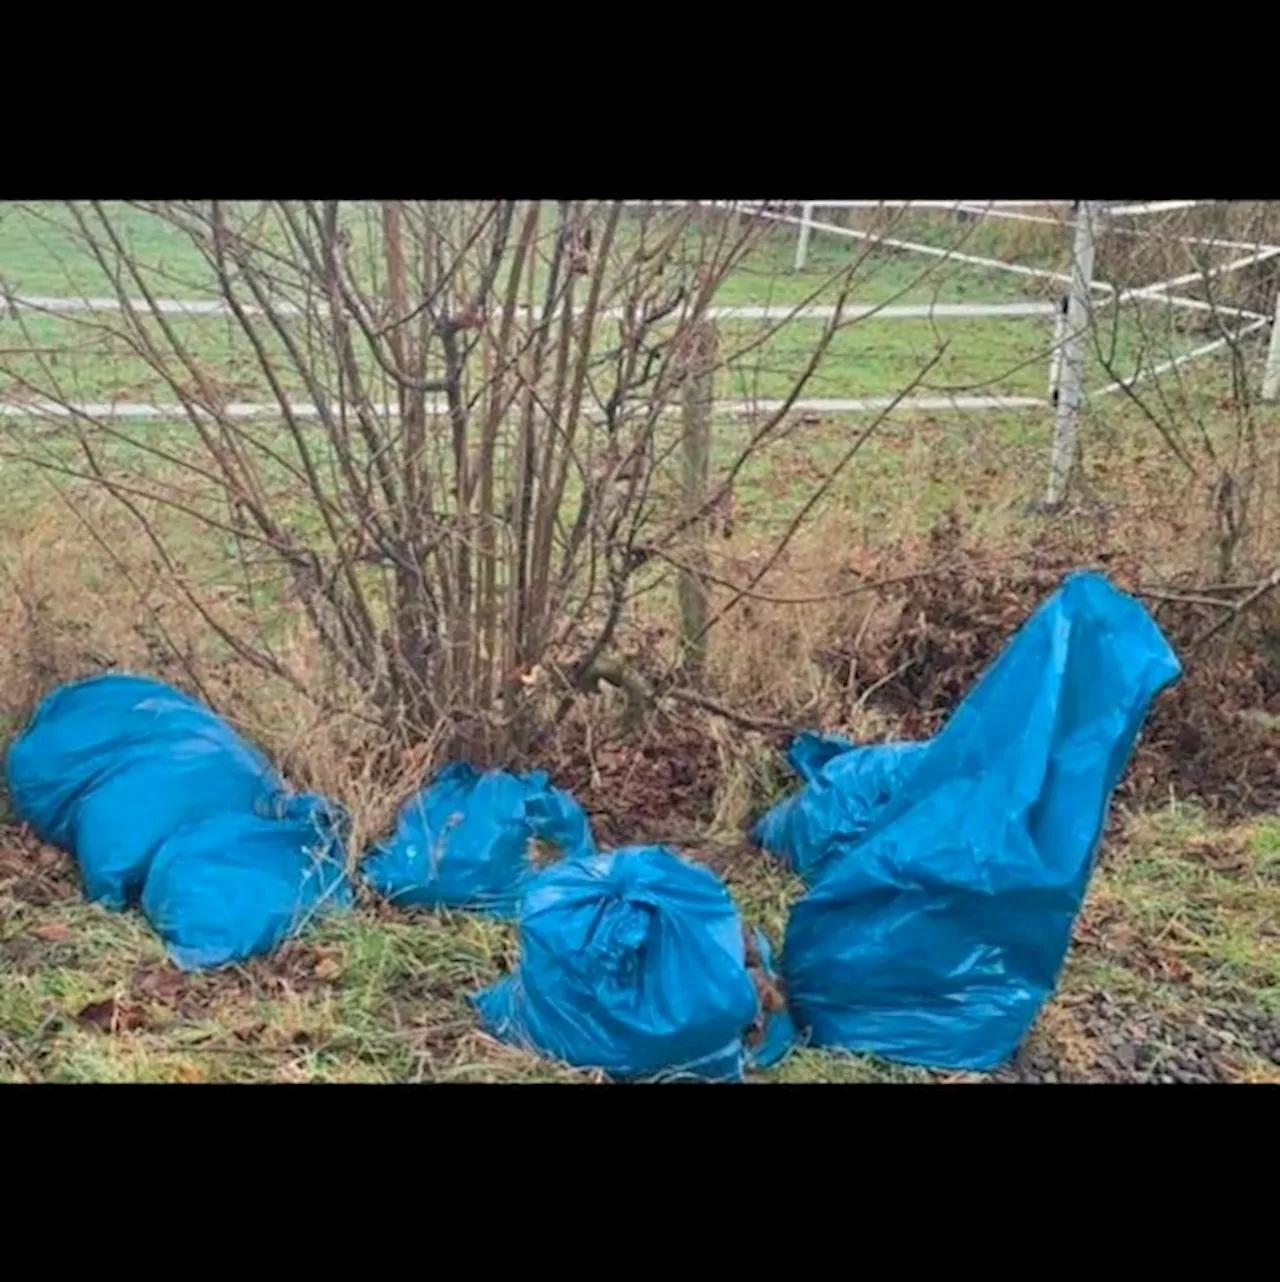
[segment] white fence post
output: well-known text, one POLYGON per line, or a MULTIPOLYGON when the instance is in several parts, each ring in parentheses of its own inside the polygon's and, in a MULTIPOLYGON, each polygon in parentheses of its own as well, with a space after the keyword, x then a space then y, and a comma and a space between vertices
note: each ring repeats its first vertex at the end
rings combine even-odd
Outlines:
POLYGON ((1272 327, 1261 393, 1262 400, 1271 402, 1280 399, 1280 292, 1278 292, 1274 319, 1272 327))
POLYGON ((1076 226, 1072 257, 1071 280, 1061 345, 1061 367, 1055 415, 1050 471, 1046 500, 1050 509, 1057 507, 1065 498, 1076 455, 1076 419, 1082 397, 1086 332, 1091 318, 1091 287, 1095 255, 1095 232, 1096 202, 1081 201, 1076 203, 1076 226))
POLYGON ((812 229, 811 225, 814 211, 814 204, 810 202, 804 204, 802 209, 800 229, 796 249, 794 269, 797 273, 804 270, 809 242, 812 229))

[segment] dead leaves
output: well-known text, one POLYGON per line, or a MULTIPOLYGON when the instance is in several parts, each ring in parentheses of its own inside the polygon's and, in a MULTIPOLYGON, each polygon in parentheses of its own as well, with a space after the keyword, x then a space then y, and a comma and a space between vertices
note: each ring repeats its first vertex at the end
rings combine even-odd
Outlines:
POLYGON ((317 953, 317 957, 313 972, 316 979, 326 983, 334 982, 341 977, 345 968, 345 960, 341 949, 319 949, 317 953))
POLYGON ((178 1008, 191 991, 187 975, 175 968, 166 967, 162 969, 149 969, 136 971, 133 978, 132 992, 164 1008, 178 1008))
POLYGON ((26 827, 0 826, 0 894, 6 893, 32 907, 43 908, 60 901, 75 898, 78 894, 73 863, 69 857, 54 847, 40 843, 26 827))
POLYGON ((151 1025, 150 1016, 140 1007, 113 997, 106 1000, 89 1003, 78 1012, 75 1020, 81 1027, 112 1035, 146 1029, 151 1025))
MULTIPOLYGON (((230 968, 217 972, 184 972, 172 966, 139 966, 116 993, 84 1004, 73 1016, 75 1025, 85 1032, 112 1037, 135 1033, 149 1033, 164 1040, 185 1028, 222 1028, 231 1044, 217 1049, 260 1048, 269 1041, 270 1023, 254 1014, 252 1003, 292 997, 303 991, 329 985, 341 978, 346 966, 346 952, 341 946, 317 947, 295 939, 270 956, 242 968, 230 968)), ((60 923, 46 923, 31 934, 61 942, 73 933, 60 923)), ((198 1047, 182 1034, 178 1039, 191 1049, 210 1049, 201 1043, 198 1047)))
POLYGON ((1185 857, 1205 865, 1215 872, 1228 875, 1239 875, 1253 870, 1248 838, 1244 834, 1232 832, 1222 832, 1193 837, 1184 844, 1183 853, 1185 857))
POLYGON ((758 1046, 763 1039, 770 1016, 786 1010, 785 994, 780 980, 768 972, 752 928, 744 924, 742 930, 746 968, 756 990, 758 1005, 756 1018, 748 1032, 747 1041, 753 1047, 758 1046))
POLYGON ((53 921, 38 925, 31 930, 31 935, 42 941, 52 943, 60 943, 69 942, 73 937, 73 931, 64 923, 53 921))
MULTIPOLYGON (((937 570, 875 594, 875 612, 897 616, 893 628, 862 636, 867 604, 862 599, 835 625, 832 643, 817 655, 850 705, 839 711, 846 719, 866 696, 868 707, 891 718, 894 739, 932 736, 1028 616, 1056 589, 1065 573, 1086 564, 1098 564, 1121 589, 1134 590, 1141 575, 1131 556, 1046 544, 1015 560, 996 561, 968 547, 956 520, 943 519, 933 533, 925 557, 937 570)), ((1263 639, 1240 633, 1229 652, 1199 655, 1179 680, 1156 701, 1120 790, 1123 797, 1140 805, 1154 796, 1176 795, 1196 799, 1223 818, 1280 810, 1280 680, 1275 657, 1269 656, 1263 639)), ((1200 633, 1205 622, 1195 610, 1164 606, 1158 608, 1157 620, 1176 649, 1200 633)), ((868 580, 901 578, 904 567, 921 562, 921 548, 892 546, 867 573, 868 580)))
POLYGON ((590 730, 583 722, 574 721, 564 726, 549 763, 552 775, 579 798, 588 811, 599 839, 604 843, 629 844, 666 838, 674 829, 693 828, 714 814, 714 802, 722 768, 716 744, 701 726, 658 713, 637 739, 590 730))

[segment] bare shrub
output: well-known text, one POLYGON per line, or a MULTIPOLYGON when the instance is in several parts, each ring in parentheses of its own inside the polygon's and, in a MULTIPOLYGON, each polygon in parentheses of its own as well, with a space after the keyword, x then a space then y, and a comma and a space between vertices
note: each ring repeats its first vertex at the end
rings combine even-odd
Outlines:
POLYGON ((1112 384, 1093 392, 1093 409, 1101 415, 1107 395, 1122 398, 1137 409, 1168 457, 1168 472, 1182 477, 1208 520, 1199 523, 1209 531, 1200 571, 1202 579, 1223 582, 1271 565, 1280 453, 1267 426, 1271 411, 1259 404, 1256 371, 1269 317, 1274 310, 1280 260, 1268 250, 1280 232, 1275 205, 1234 201, 1178 211, 1133 226, 1101 227, 1098 274, 1121 288, 1117 296, 1096 299, 1090 343, 1112 384), (1192 360, 1215 349, 1222 351, 1216 361, 1192 360))
MULTIPOLYGON (((134 521, 160 572, 222 645, 250 667, 305 692, 317 678, 281 641, 304 618, 332 681, 338 672, 367 694, 381 724, 409 744, 446 732, 450 747, 485 759, 527 746, 539 725, 563 715, 568 695, 616 672, 609 658, 625 615, 655 556, 676 556, 705 513, 682 511, 670 458, 679 438, 668 422, 684 382, 686 337, 702 320, 718 286, 758 240, 763 224, 730 211, 589 204, 387 202, 377 209, 326 202, 275 202, 243 207, 215 201, 137 205, 197 250, 219 317, 175 317, 159 293, 164 273, 134 249, 118 212, 96 202, 67 204, 60 229, 90 258, 115 308, 67 320, 85 344, 126 363, 139 392, 181 419, 182 442, 81 402, 69 363, 41 346, 29 309, 16 313, 26 345, 0 365, 34 412, 57 413, 57 432, 15 435, 17 456, 66 483, 97 485, 134 521), (236 586, 206 582, 212 548, 238 565, 236 586), (271 404, 267 419, 249 418, 236 401, 251 396, 271 404), (222 363, 212 366, 206 325, 221 326, 222 363)), ((760 416, 707 498, 707 509, 723 503, 743 465, 789 429, 789 411, 836 332, 862 257, 855 253, 823 286, 836 311, 815 333, 811 357, 776 396, 781 408, 760 416)), ((766 342, 785 316, 757 327, 719 361, 726 367, 766 342)))

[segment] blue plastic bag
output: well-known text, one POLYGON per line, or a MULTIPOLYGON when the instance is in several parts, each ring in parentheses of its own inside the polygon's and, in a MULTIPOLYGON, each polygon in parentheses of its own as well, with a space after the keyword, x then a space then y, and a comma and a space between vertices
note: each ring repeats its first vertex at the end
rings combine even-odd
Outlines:
MULTIPOLYGON (((734 902, 716 874, 660 846, 626 849, 553 864, 529 883, 520 913, 521 960, 516 970, 473 998, 487 1031, 500 1038, 578 1067, 599 1068, 618 1078, 688 1077, 715 1080, 738 1080, 749 1058, 744 1038, 760 1015, 758 995, 747 967, 743 926, 734 902)), ((788 1026, 785 1019, 776 1030, 765 1029, 765 1055, 771 1062, 785 1052, 788 1026)))
POLYGON ((525 883, 536 870, 529 846, 532 839, 542 840, 570 856, 593 854, 594 845, 586 815, 571 795, 553 787, 543 771, 518 776, 502 771, 481 772, 465 762, 454 762, 442 768, 427 787, 403 807, 391 838, 375 846, 360 867, 363 876, 375 891, 403 906, 467 908, 500 916, 514 916, 525 883))
MULTIPOLYGON (((845 840, 838 783, 813 795, 828 797, 830 848, 802 857, 824 866, 821 877, 790 913, 781 966, 793 1015, 816 1045, 851 1049, 924 1065, 976 1070, 993 1069, 1012 1055, 1052 991, 1083 899, 1110 796, 1127 763, 1153 697, 1181 673, 1178 660, 1145 608, 1095 573, 1076 573, 1027 622, 912 766, 863 832, 845 840)), ((861 777, 855 769, 853 813, 859 812, 861 777)))
POLYGON ((776 804, 754 827, 752 838, 767 851, 782 859, 807 882, 814 883, 833 854, 862 839, 877 815, 900 790, 903 780, 920 760, 926 745, 914 743, 896 743, 856 746, 842 736, 805 733, 795 737, 787 752, 789 762, 806 785, 800 792, 776 804))
POLYGON ((232 812, 179 827, 160 846, 151 863, 142 896, 142 910, 181 969, 216 967, 268 952, 307 925, 320 912, 351 906, 353 895, 345 870, 344 839, 347 818, 339 808, 316 795, 302 794, 288 799, 279 818, 232 812))
POLYGON ((7 783, 15 811, 42 839, 73 852, 80 866, 87 896, 118 910, 140 894, 152 856, 161 841, 179 825, 228 812, 269 812, 285 791, 283 782, 265 758, 246 743, 214 712, 178 690, 156 680, 120 674, 107 674, 59 687, 42 702, 30 723, 12 744, 6 760, 7 783))

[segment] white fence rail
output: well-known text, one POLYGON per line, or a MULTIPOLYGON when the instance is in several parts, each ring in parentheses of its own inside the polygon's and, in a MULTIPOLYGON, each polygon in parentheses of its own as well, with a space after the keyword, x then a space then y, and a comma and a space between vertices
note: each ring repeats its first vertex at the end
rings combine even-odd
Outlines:
MULTIPOLYGON (((848 303, 842 313, 850 321, 869 317, 907 319, 1006 317, 1049 315, 1055 310, 1053 303, 1035 302, 975 303, 930 303, 916 304, 848 303)), ((709 319, 831 321, 837 309, 830 305, 769 305, 712 306, 703 313, 709 319)), ((10 308, 56 315, 120 312, 127 305, 115 297, 54 297, 14 295, 9 298, 10 308)), ((231 317, 234 313, 222 300, 155 299, 155 311, 167 315, 231 317)), ((272 305, 280 316, 301 317, 308 310, 284 301, 272 305)), ((128 300, 127 306, 143 315, 151 311, 151 305, 141 298, 128 300)), ((597 314, 604 319, 621 319, 624 314, 621 308, 607 308, 597 314)), ((262 309, 256 304, 243 304, 241 309, 248 315, 262 315, 262 309)), ((310 314, 326 314, 327 304, 317 304, 310 314)), ((533 317, 541 319, 541 308, 533 308, 533 317)))
MULTIPOLYGON (((1249 251, 1245 256, 1221 265, 1124 291, 1085 272, 1081 302, 1086 302, 1095 291, 1107 295, 1100 305, 1150 301, 1182 309, 1211 312, 1250 321, 1233 336, 1210 342, 1125 380, 1109 384, 1092 395, 1106 395, 1215 352, 1230 343, 1270 326, 1271 334, 1261 385, 1261 399, 1270 403, 1280 399, 1280 293, 1273 315, 1185 296, 1176 291, 1280 257, 1280 246, 1192 235, 1174 235, 1175 243, 1249 251)), ((906 208, 931 209, 1059 225, 1081 237, 1077 218, 1058 219, 1030 211, 1070 203, 1055 201, 804 201, 799 216, 757 205, 745 207, 763 219, 798 226, 795 270, 804 269, 811 236, 815 231, 854 240, 876 239, 890 247, 1011 274, 1063 282, 1081 289, 1079 277, 894 239, 821 221, 813 217, 818 209, 906 208)), ((1116 204, 1098 207, 1098 217, 1108 222, 1108 230, 1130 235, 1150 235, 1134 227, 1113 228, 1109 224, 1115 219, 1177 211, 1218 203, 1210 200, 1168 200, 1116 204)), ((1066 367, 1062 349, 1076 340, 1072 329, 1065 321, 1067 299, 1051 310, 1056 314, 1050 359, 1050 401, 1055 403, 1066 367)), ((1051 468, 1050 495, 1059 490, 1062 440, 1073 441, 1075 407, 1057 407, 1055 462, 1051 468)), ((1081 386, 1072 400, 1082 404, 1090 394, 1081 386)), ((1090 313, 1100 304, 1089 302, 1090 313)))
MULTIPOLYGON (((823 398, 796 399, 789 409, 796 414, 849 414, 878 413, 892 408, 910 411, 1003 410, 1043 407, 1045 402, 1039 397, 939 395, 911 397, 823 398)), ((180 403, 114 402, 57 403, 45 401, 16 402, 0 402, 0 418, 22 420, 145 421, 180 422, 188 417, 188 408, 180 403)), ((788 406, 783 400, 745 398, 718 400, 713 405, 714 412, 725 417, 754 418, 775 414, 788 406)), ((219 408, 220 415, 232 420, 279 419, 283 413, 279 403, 231 402, 219 408)), ((312 402, 288 403, 289 414, 300 420, 319 420, 322 411, 312 402)), ((444 414, 448 405, 442 400, 427 402, 427 413, 444 414)), ((396 407, 386 403, 373 407, 375 413, 387 418, 397 412, 396 407)), ((678 404, 667 407, 667 414, 679 414, 678 404)), ((194 405, 196 414, 209 414, 204 407, 194 405)))

